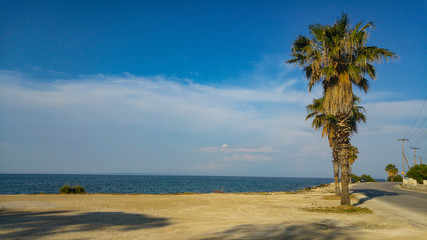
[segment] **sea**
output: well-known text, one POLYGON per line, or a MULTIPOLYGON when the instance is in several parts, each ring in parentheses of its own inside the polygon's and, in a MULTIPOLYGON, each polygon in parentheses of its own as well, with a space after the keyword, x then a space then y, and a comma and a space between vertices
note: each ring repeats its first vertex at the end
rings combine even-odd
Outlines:
POLYGON ((59 193, 59 188, 65 185, 75 186, 79 185, 84 187, 87 193, 108 193, 131 194, 161 194, 184 193, 211 193, 219 190, 225 192, 266 192, 295 191, 306 188, 333 182, 333 178, 302 178, 280 177, 242 177, 220 176, 169 176, 147 175, 88 175, 66 174, 0 174, 0 194, 38 194, 43 193, 48 194, 59 193))

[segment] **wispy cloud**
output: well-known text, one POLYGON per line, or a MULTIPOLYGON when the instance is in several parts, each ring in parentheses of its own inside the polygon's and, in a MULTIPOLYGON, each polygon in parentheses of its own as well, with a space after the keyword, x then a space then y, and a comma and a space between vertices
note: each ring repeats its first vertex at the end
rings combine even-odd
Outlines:
POLYGON ((272 161, 273 159, 272 157, 263 155, 245 154, 234 154, 231 156, 227 156, 222 158, 222 161, 235 161, 252 162, 259 162, 272 161))
MULTIPOLYGON (((80 76, 76 79, 60 79, 43 82, 34 82, 32 78, 20 72, 0 71, 0 127, 2 134, 0 143, 1 169, 11 172, 42 172, 48 166, 51 172, 64 172, 64 168, 72 172, 81 172, 81 166, 85 166, 86 172, 106 172, 129 171, 154 173, 213 174, 245 175, 250 174, 269 175, 271 171, 287 176, 296 176, 295 168, 306 174, 321 173, 316 176, 329 176, 330 152, 326 139, 321 139, 320 134, 312 129, 309 121, 305 121, 305 106, 312 98, 305 89, 298 89, 296 79, 284 80, 280 83, 262 86, 242 87, 219 85, 207 85, 195 83, 189 79, 179 79, 165 76, 103 75, 80 76), (244 172, 256 165, 250 173, 244 172)), ((396 144, 396 139, 408 131, 422 103, 418 101, 370 102, 365 105, 369 124, 360 126, 360 134, 353 137, 352 141, 361 151, 358 167, 378 165, 383 169, 383 159, 393 159, 394 151, 399 155, 399 146, 394 150, 389 149, 390 144, 396 144)))
POLYGON ((223 165, 222 164, 214 163, 216 164, 212 164, 203 166, 197 166, 192 169, 199 170, 207 170, 209 171, 221 169, 223 168, 223 165))
POLYGON ((224 144, 220 147, 204 147, 200 150, 204 152, 215 152, 234 153, 268 153, 279 152, 271 147, 260 147, 256 148, 242 147, 233 147, 226 145, 228 144, 224 144))

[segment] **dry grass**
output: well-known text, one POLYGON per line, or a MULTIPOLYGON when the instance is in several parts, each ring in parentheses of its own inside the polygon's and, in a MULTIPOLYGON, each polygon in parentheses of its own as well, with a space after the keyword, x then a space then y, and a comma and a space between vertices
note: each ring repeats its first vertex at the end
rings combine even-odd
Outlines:
MULTIPOLYGON (((326 195, 322 197, 322 199, 327 200, 340 200, 341 198, 341 196, 331 195, 326 195)), ((350 199, 357 199, 355 196, 351 195, 350 194, 350 199)))
POLYGON ((242 195, 273 195, 277 193, 275 192, 242 192, 240 193, 235 193, 233 194, 242 195))
POLYGON ((349 214, 369 214, 373 212, 370 209, 366 208, 357 207, 353 206, 338 206, 340 207, 335 207, 307 208, 302 208, 302 210, 310 212, 325 213, 330 213, 349 214))

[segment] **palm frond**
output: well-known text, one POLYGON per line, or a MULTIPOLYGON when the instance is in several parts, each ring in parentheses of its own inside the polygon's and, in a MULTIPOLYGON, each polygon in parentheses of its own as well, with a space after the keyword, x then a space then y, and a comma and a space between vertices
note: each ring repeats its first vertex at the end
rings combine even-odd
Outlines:
POLYGON ((383 60, 389 61, 390 60, 397 59, 397 54, 388 50, 383 48, 379 48, 375 46, 368 46, 370 47, 365 47, 362 49, 361 50, 359 54, 362 54, 366 56, 366 59, 370 62, 377 62, 379 63, 383 60))
POLYGON ((333 77, 337 77, 338 75, 338 73, 336 69, 332 66, 327 66, 329 67, 324 67, 322 72, 324 76, 326 76, 328 78, 333 77))
POLYGON ((352 83, 356 86, 361 90, 363 90, 366 94, 368 91, 370 86, 369 81, 369 80, 363 77, 359 77, 361 78, 351 78, 352 83))
POLYGON ((325 27, 326 26, 324 26, 320 24, 313 24, 315 25, 310 25, 309 28, 310 34, 313 36, 316 41, 323 41, 323 35, 325 27))
POLYGON ((286 63, 295 64, 302 68, 308 81, 308 89, 310 93, 314 85, 321 83, 324 91, 325 100, 324 105, 324 114, 347 114, 352 115, 353 100, 352 96, 353 92, 353 85, 366 92, 369 88, 368 75, 370 79, 375 80, 376 72, 373 63, 397 59, 397 54, 386 49, 373 46, 366 46, 367 40, 369 36, 369 29, 374 28, 374 24, 371 22, 366 23, 360 22, 351 27, 348 15, 343 12, 333 25, 328 25, 314 24, 309 26, 309 37, 303 35, 299 35, 292 44, 291 54, 292 58, 286 63))

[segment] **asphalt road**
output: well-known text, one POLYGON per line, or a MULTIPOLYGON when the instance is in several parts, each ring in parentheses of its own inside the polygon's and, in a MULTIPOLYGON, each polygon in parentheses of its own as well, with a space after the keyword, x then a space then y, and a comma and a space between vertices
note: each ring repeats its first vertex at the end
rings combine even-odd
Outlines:
POLYGON ((400 188, 399 183, 390 183, 386 182, 384 183, 363 183, 351 185, 351 192, 353 193, 362 194, 359 200, 360 201, 354 205, 367 207, 375 211, 383 212, 384 214, 402 218, 406 220, 411 224, 423 228, 427 228, 427 193, 411 191, 400 188))

